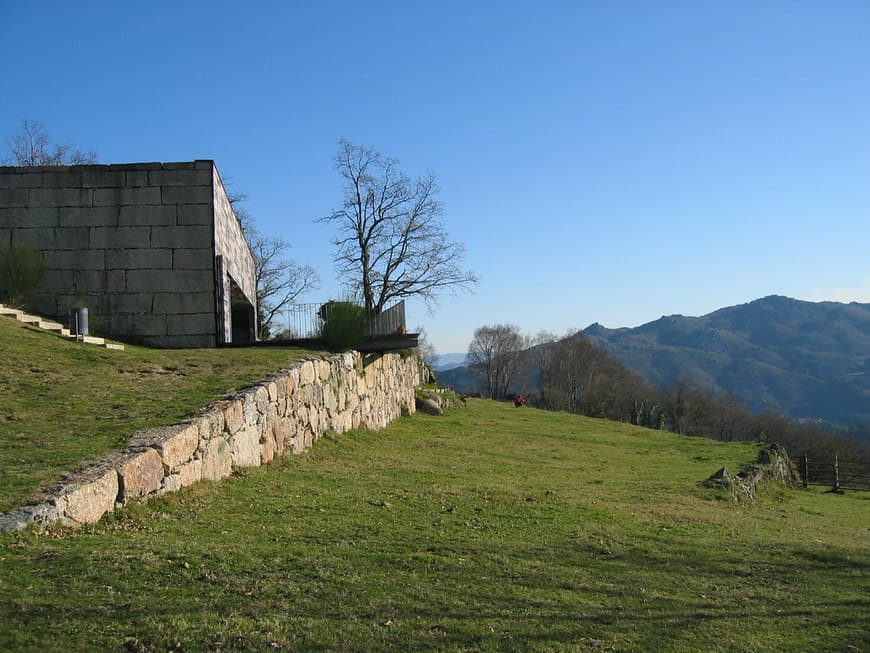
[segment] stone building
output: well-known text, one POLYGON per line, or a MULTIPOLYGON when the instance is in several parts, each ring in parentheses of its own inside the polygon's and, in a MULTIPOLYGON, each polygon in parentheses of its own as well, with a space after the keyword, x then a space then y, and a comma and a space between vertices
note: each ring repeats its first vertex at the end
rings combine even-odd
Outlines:
POLYGON ((45 316, 65 320, 71 307, 87 306, 92 329, 118 339, 159 347, 203 347, 254 341, 256 330, 256 287, 253 258, 213 161, 199 160, 193 162, 31 167, 0 167, 0 249, 21 245, 40 251, 48 272, 28 308, 45 316))

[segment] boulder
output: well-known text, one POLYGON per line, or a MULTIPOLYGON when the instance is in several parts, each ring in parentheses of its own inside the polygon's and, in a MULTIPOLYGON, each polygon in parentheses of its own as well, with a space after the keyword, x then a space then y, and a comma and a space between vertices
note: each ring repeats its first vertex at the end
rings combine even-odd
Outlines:
POLYGON ((443 410, 440 405, 435 399, 429 398, 424 399, 416 398, 415 405, 418 410, 430 415, 438 416, 443 414, 443 410))

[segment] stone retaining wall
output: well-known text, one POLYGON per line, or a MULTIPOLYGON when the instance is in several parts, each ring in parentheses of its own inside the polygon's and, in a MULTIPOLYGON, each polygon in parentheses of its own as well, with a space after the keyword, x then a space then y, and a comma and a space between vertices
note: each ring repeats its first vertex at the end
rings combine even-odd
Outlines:
POLYGON ((415 412, 415 389, 419 383, 418 359, 395 354, 365 355, 353 351, 324 359, 309 359, 288 370, 284 370, 224 400, 214 403, 196 416, 180 424, 135 432, 127 449, 90 464, 43 493, 41 503, 0 515, 0 532, 16 531, 32 523, 73 525, 93 523, 118 506, 168 492, 177 491, 202 479, 217 481, 230 475, 234 468, 259 466, 286 452, 299 453, 307 449, 328 430, 342 432, 359 426, 380 430, 402 414, 415 412))

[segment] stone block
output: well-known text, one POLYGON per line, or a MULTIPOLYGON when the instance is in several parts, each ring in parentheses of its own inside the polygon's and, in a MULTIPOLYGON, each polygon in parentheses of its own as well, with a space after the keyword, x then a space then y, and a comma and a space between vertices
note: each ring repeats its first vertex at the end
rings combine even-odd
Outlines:
POLYGON ((265 384, 257 384, 253 390, 257 412, 261 415, 267 415, 270 405, 270 394, 268 388, 265 384))
POLYGON ((54 270, 48 269, 42 281, 40 288, 47 293, 60 294, 74 293, 76 285, 75 282, 75 272, 72 270, 54 270))
POLYGON ((182 488, 182 480, 179 473, 174 473, 164 477, 162 481, 161 486, 157 492, 158 495, 173 492, 179 492, 182 488))
POLYGON ((316 371, 314 363, 312 360, 306 360, 301 365, 299 369, 299 381, 300 385, 305 386, 314 383, 316 376, 316 371))
POLYGON ((93 191, 93 206, 144 205, 161 204, 161 193, 159 188, 143 187, 123 187, 119 188, 100 188, 93 191))
POLYGON ((140 227, 131 226, 127 227, 92 227, 90 231, 89 246, 96 249, 123 249, 148 247, 150 240, 150 227, 140 227))
POLYGON ((220 408, 223 414, 227 433, 231 435, 239 431, 245 424, 243 401, 239 399, 234 399, 224 403, 220 408))
POLYGON ((165 320, 165 315, 141 314, 117 314, 109 316, 110 332, 119 335, 138 337, 142 337, 163 336, 167 335, 165 320))
POLYGON ((283 454, 292 437, 293 431, 293 421, 285 417, 283 417, 276 420, 273 428, 276 450, 277 454, 283 454))
POLYGON ((214 317, 215 305, 214 292, 179 293, 165 292, 159 292, 154 294, 154 311, 158 313, 176 313, 180 314, 195 313, 209 313, 214 317))
POLYGON ((120 207, 119 224, 123 226, 127 225, 136 226, 152 226, 156 225, 165 226, 171 226, 176 225, 177 219, 177 211, 175 205, 126 205, 120 207))
POLYGON ((210 186, 212 182, 212 170, 167 169, 149 171, 149 185, 170 187, 177 186, 210 186))
POLYGON ((11 247, 12 243, 12 230, 10 229, 0 227, 0 248, 11 247))
POLYGON ((99 466, 86 471, 71 484, 67 485, 61 492, 55 503, 60 517, 81 524, 88 524, 95 523, 106 513, 112 511, 119 494, 119 479, 117 471, 112 466, 99 466))
POLYGON ((141 451, 132 453, 124 457, 118 466, 118 474, 120 481, 119 500, 124 503, 143 497, 159 489, 164 476, 164 466, 160 455, 154 448, 148 448, 141 451))
POLYGON ((119 209, 116 207, 63 207, 59 209, 59 225, 65 227, 96 226, 109 227, 113 227, 117 226, 119 209))
POLYGON ((17 188, 38 188, 42 186, 42 172, 28 172, 16 173, 0 173, 0 189, 17 188))
POLYGON ((104 300, 105 312, 110 314, 125 313, 151 313, 153 305, 153 295, 149 293, 113 293, 105 296, 104 300))
POLYGON ((247 425, 230 438, 230 445, 232 452, 232 462, 234 466, 241 467, 253 467, 260 466, 261 462, 260 437, 260 428, 256 425, 247 425))
POLYGON ((213 270, 214 260, 214 256, 211 248, 189 249, 174 249, 172 268, 182 270, 186 269, 199 270, 213 270))
POLYGON ((206 204, 211 205, 213 202, 213 191, 211 185, 204 185, 200 186, 174 186, 162 187, 162 204, 206 204))
POLYGON ((45 258, 47 265, 59 270, 103 270, 105 267, 105 256, 103 250, 55 250, 46 253, 45 258))
POLYGON ((149 170, 145 169, 124 169, 125 177, 125 186, 130 187, 139 187, 148 186, 148 176, 149 170))
POLYGON ((107 188, 122 187, 126 185, 126 178, 125 171, 114 169, 105 169, 103 170, 94 170, 81 173, 81 186, 91 188, 107 188))
POLYGON ((59 209, 53 207, 45 208, 0 208, 0 227, 11 228, 22 228, 54 227, 58 225, 59 215, 59 209))
MULTIPOLYGON (((42 207, 83 207, 92 206, 94 193, 93 189, 71 188, 40 188, 36 189, 30 189, 28 206, 35 208, 42 207)), ((4 205, 1 199, 0 205, 4 205)))
POLYGON ((13 229, 12 239, 14 244, 19 245, 24 245, 36 249, 44 250, 47 249, 54 249, 55 239, 55 229, 50 227, 41 227, 37 228, 19 228, 13 229))
POLYGON ((74 275, 76 290, 79 294, 90 293, 101 294, 107 290, 107 279, 108 275, 106 271, 84 270, 73 270, 74 275))
POLYGON ((39 504, 16 509, 0 514, 0 533, 9 533, 21 530, 35 523, 43 525, 49 525, 57 521, 59 517, 57 507, 49 502, 39 504))
MULTIPOLYGON (((23 188, 0 188, 0 207, 8 208, 25 207, 29 206, 29 200, 30 190, 23 188)), ((45 205, 35 204, 31 206, 56 206, 53 204, 45 205)))
POLYGON ((211 228, 207 226, 153 226, 151 233, 151 247, 166 247, 178 249, 188 248, 192 249, 203 248, 211 250, 213 239, 213 233, 211 228))
MULTIPOLYGON (((127 275, 127 288, 132 291, 144 291, 165 292, 171 290, 181 293, 194 292, 204 292, 211 291, 214 283, 211 271, 175 270, 128 270, 127 275)), ((212 325, 211 331, 215 330, 212 325)))
POLYGON ((278 399, 278 385, 274 379, 267 379, 262 384, 266 391, 268 403, 276 404, 278 399))
POLYGON ((181 465, 189 462, 198 448, 199 442, 199 430, 197 424, 180 424, 162 428, 149 430, 154 434, 153 445, 160 454, 164 465, 172 472, 176 471, 181 465))
POLYGON ((224 414, 221 408, 221 404, 215 404, 206 411, 191 419, 189 423, 196 424, 199 430, 200 450, 204 448, 205 442, 219 436, 224 432, 225 424, 224 414))
POLYGON ((315 361, 316 375, 318 381, 322 383, 326 382, 330 379, 331 375, 331 367, 328 361, 322 359, 315 361))
POLYGON ((215 315, 212 313, 195 313, 193 314, 177 315, 171 314, 167 315, 167 333, 174 335, 194 335, 214 333, 215 329, 215 315))
POLYGON ((162 163, 155 169, 164 170, 192 170, 196 169, 195 162, 187 161, 181 162, 178 161, 174 162, 168 162, 162 163))
POLYGON ((180 479, 181 487, 187 487, 201 480, 203 477, 202 471, 203 467, 203 460, 196 459, 188 462, 180 466, 178 470, 178 474, 180 479))
POLYGON ((260 461, 261 465, 267 464, 275 457, 276 451, 276 442, 272 427, 270 426, 265 428, 263 437, 261 438, 260 449, 260 461))
POLYGON ((256 397, 253 388, 248 388, 239 395, 240 402, 241 401, 245 425, 251 426, 257 424, 259 417, 259 413, 257 409, 256 397))
POLYGON ((139 269, 172 269, 172 250, 166 249, 111 249, 105 251, 105 268, 130 270, 139 269))
POLYGON ((211 227, 213 223, 213 216, 214 210, 212 204, 177 204, 179 205, 168 205, 177 207, 177 223, 180 225, 206 225, 211 227))
POLYGON ((50 171, 43 171, 42 176, 41 188, 64 188, 77 189, 83 187, 81 171, 72 169, 68 167, 65 169, 50 171))

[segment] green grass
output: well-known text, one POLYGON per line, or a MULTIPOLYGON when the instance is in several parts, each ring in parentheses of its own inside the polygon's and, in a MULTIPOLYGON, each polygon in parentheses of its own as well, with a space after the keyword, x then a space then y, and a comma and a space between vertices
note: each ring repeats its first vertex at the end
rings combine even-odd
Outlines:
POLYGON ((127 446, 129 436, 137 429, 174 423, 233 390, 246 386, 312 352, 284 348, 238 349, 158 350, 129 346, 123 351, 113 351, 65 340, 6 318, 0 318, 0 511, 23 505, 37 489, 54 481, 83 462, 127 446))
POLYGON ((177 494, 130 507, 97 525, 72 532, 24 533, 0 537, 0 650, 256 651, 315 650, 767 651, 867 651, 870 574, 870 496, 768 487, 755 504, 738 504, 697 484, 723 464, 733 468, 755 457, 755 447, 677 436, 598 420, 474 400, 467 408, 434 418, 417 413, 378 433, 361 431, 323 438, 310 452, 237 475, 219 484, 201 483, 177 494))

